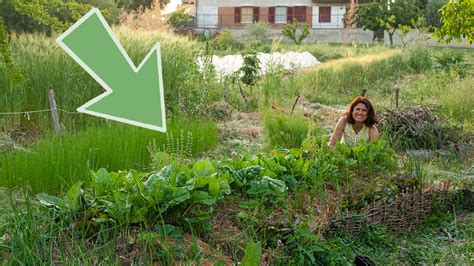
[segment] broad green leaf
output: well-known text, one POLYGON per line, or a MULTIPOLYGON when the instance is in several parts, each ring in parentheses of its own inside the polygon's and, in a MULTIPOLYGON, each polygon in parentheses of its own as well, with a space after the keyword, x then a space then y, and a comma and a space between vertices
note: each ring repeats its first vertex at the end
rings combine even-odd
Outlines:
POLYGON ((82 193, 82 188, 81 190, 82 182, 83 181, 78 181, 69 189, 64 198, 65 204, 69 207, 71 211, 75 213, 76 212, 81 208, 80 197, 82 193))
POLYGON ((259 203, 257 200, 250 199, 252 200, 244 201, 240 202, 239 207, 247 209, 253 209, 257 207, 258 207, 259 203))
POLYGON ((64 207, 64 203, 63 200, 57 197, 45 194, 37 194, 36 197, 40 202, 40 204, 41 204, 48 207, 55 207, 59 209, 61 209, 64 207))
POLYGON ((202 191, 195 191, 194 193, 193 191, 191 198, 192 202, 207 205, 211 205, 215 203, 216 201, 216 197, 212 197, 208 192, 202 191))
POLYGON ((220 187, 220 183, 219 179, 215 176, 212 176, 209 180, 209 193, 213 196, 217 196, 219 193, 220 187))
POLYGON ((93 185, 94 190, 95 188, 96 193, 100 195, 104 193, 110 185, 111 181, 109 175, 109 174, 106 169, 102 168, 97 171, 98 172, 93 173, 93 179, 92 177, 93 185))
POLYGON ((247 244, 244 257, 240 265, 245 266, 255 266, 260 264, 260 259, 262 252, 262 250, 260 242, 255 243, 251 241, 247 244))
POLYGON ((198 162, 192 167, 192 172, 193 172, 195 176, 202 177, 209 176, 216 172, 216 170, 212 164, 211 161, 207 160, 202 160, 198 162))

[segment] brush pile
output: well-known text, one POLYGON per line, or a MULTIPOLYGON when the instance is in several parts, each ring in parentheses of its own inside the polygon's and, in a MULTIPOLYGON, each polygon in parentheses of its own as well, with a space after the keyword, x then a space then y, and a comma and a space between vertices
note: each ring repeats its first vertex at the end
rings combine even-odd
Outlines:
POLYGON ((440 106, 422 106, 420 107, 407 108, 402 110, 386 110, 380 113, 380 128, 382 132, 390 140, 393 147, 399 150, 410 150, 429 149, 433 150, 454 148, 454 150, 458 151, 467 144, 472 141, 472 137, 465 133, 461 127, 449 121, 449 119, 440 112, 440 106))

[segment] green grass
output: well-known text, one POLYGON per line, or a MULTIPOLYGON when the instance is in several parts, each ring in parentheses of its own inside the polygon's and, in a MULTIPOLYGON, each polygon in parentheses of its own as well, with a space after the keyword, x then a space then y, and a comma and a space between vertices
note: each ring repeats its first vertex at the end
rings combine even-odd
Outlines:
MULTIPOLYGON (((169 142, 166 134, 131 126, 118 124, 110 121, 105 127, 93 127, 77 133, 65 133, 45 138, 38 141, 28 150, 17 150, 3 154, 0 163, 0 187, 15 187, 29 185, 36 192, 59 192, 63 186, 71 185, 75 181, 85 179, 89 173, 89 169, 94 170, 104 167, 110 170, 125 170, 129 169, 146 170, 151 162, 147 147, 154 138, 159 149, 169 142)), ((192 134, 192 151, 193 156, 213 148, 217 142, 217 128, 214 123, 207 121, 175 121, 168 124, 168 134, 172 134, 175 142, 181 139, 182 131, 184 136, 182 142, 187 142, 187 131, 192 134)))
MULTIPOLYGON (((47 93, 50 89, 54 90, 58 106, 63 109, 72 111, 101 93, 101 86, 91 77, 55 43, 54 37, 49 37, 39 34, 21 34, 12 36, 10 43, 15 61, 27 80, 22 84, 18 84, 12 88, 8 87, 4 71, 0 71, 0 112, 12 112, 49 109, 47 93)), ((163 33, 132 32, 122 28, 114 28, 117 36, 134 63, 138 65, 156 42, 160 42, 161 46, 165 100, 168 110, 173 110, 175 115, 180 108, 178 101, 184 97, 177 97, 181 91, 186 87, 182 85, 191 77, 186 72, 193 66, 193 56, 198 52, 194 42, 182 37, 178 37, 163 33)), ((25 115, 0 115, 0 124, 6 128, 19 128, 34 129, 41 132, 52 131, 51 121, 48 113, 40 113, 25 115)), ((88 117, 62 113, 61 121, 65 129, 72 130, 79 128, 86 128, 92 125, 102 124, 101 120, 88 117)))

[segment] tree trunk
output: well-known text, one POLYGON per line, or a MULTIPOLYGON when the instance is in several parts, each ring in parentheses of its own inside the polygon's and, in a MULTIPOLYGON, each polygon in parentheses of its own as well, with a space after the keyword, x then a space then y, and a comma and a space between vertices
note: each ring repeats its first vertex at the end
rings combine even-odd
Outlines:
POLYGON ((389 33, 390 46, 393 46, 393 34, 395 33, 389 33))

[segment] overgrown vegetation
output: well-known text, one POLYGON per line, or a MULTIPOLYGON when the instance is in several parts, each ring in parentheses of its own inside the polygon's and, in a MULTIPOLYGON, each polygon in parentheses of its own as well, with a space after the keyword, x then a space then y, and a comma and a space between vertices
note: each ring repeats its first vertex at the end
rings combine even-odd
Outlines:
MULTIPOLYGON (((287 32, 294 37, 294 43, 264 40, 267 24, 252 24, 255 40, 244 43, 225 30, 206 42, 177 37, 164 32, 131 31, 123 25, 113 27, 133 61, 138 64, 156 42, 161 42, 166 108, 170 123, 166 134, 117 124, 70 111, 102 92, 101 88, 43 33, 55 35, 56 26, 18 23, 17 27, 34 27, 35 34, 13 34, 2 39, 0 65, 0 112, 14 112, 0 115, 0 147, 9 146, 0 152, 0 188, 0 210, 0 256, 5 263, 110 264, 229 264, 256 265, 352 264, 356 255, 365 255, 378 264, 472 264, 473 220, 472 213, 472 160, 473 98, 472 51, 463 49, 416 47, 416 43, 403 42, 401 49, 378 45, 306 43, 297 34, 298 23, 288 23, 287 32), (352 98, 360 93, 369 97, 383 118, 379 128, 383 140, 350 147, 339 144, 332 150, 327 145, 328 135, 352 98), (308 51, 324 63, 316 68, 289 71, 275 65, 261 76, 256 53, 263 52, 308 51), (218 79, 211 63, 213 54, 243 54, 244 66, 232 75, 218 79), (28 111, 49 109, 45 92, 54 88, 63 132, 53 136, 49 111, 34 113, 28 111), (382 206, 382 213, 397 206, 397 215, 412 218, 390 220, 395 224, 378 223, 374 206, 382 206), (400 201, 422 197, 424 192, 440 188, 439 198, 422 200, 410 205, 395 205, 400 201), (24 82, 11 78, 12 69, 10 61, 24 76, 24 82), (335 221, 353 222, 358 229, 346 231, 335 221), (404 216, 419 203, 425 207, 415 216, 404 216), (410 228, 410 232, 393 232, 398 228, 410 228), (202 56, 203 65, 196 64, 196 56, 202 56), (441 106, 436 112, 428 106, 441 106), (348 219, 347 213, 355 215, 356 219, 348 219)), ((407 32, 416 26, 407 17, 415 11, 403 12, 393 3, 376 26, 395 32, 396 27, 407 32)), ((134 24, 143 24, 136 16, 145 7, 157 7, 157 1, 102 1, 80 1, 92 3, 127 9, 134 24)), ((11 21, 20 21, 18 14, 12 12, 6 29, 12 31, 11 21)), ((48 8, 49 14, 54 17, 60 12, 48 8)), ((148 14, 151 18, 160 12, 157 8, 148 14)), ((30 17, 21 17, 22 22, 31 23, 30 17)), ((72 17, 59 18, 66 25, 72 17)), ((156 30, 155 24, 150 23, 148 29, 156 30)))

